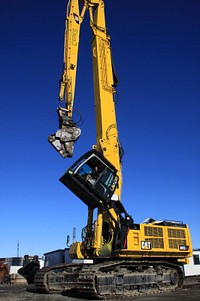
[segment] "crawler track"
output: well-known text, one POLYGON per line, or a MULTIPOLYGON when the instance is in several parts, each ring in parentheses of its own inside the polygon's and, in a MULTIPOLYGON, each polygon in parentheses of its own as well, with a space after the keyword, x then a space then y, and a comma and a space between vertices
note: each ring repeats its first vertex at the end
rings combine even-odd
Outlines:
POLYGON ((154 294, 160 292, 168 292, 182 287, 183 283, 183 274, 181 268, 178 266, 173 264, 160 261, 155 262, 143 261, 138 264, 138 261, 123 260, 119 260, 115 261, 110 261, 93 264, 76 264, 60 265, 42 269, 35 275, 35 285, 40 291, 52 293, 55 292, 62 292, 71 290, 75 290, 83 296, 92 296, 96 298, 110 298, 121 295, 130 297, 142 294, 154 294))

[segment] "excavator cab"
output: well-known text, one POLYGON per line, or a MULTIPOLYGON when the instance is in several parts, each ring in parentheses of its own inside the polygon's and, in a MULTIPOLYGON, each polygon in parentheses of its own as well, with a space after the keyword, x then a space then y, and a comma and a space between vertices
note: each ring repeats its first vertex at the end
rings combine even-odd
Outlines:
POLYGON ((94 209, 98 206, 100 202, 106 202, 110 201, 118 184, 119 179, 117 175, 117 171, 115 167, 96 150, 94 149, 82 156, 70 167, 60 179, 60 181, 78 197, 89 207, 94 209))

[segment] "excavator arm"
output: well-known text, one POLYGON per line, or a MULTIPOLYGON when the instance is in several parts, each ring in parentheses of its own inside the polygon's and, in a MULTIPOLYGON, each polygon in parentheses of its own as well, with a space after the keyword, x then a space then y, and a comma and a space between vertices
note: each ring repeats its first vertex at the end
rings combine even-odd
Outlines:
POLYGON ((67 5, 66 22, 66 26, 64 38, 64 57, 63 72, 61 76, 60 83, 59 100, 61 104, 57 109, 59 120, 59 128, 56 133, 49 136, 48 140, 52 145, 61 155, 64 158, 73 156, 74 143, 79 137, 81 133, 80 128, 76 126, 76 122, 74 122, 73 118, 74 98, 76 78, 79 43, 80 28, 86 8, 86 5, 84 5, 81 13, 79 11, 79 4, 77 0, 70 0, 67 5))
POLYGON ((122 153, 118 137, 118 133, 115 109, 114 97, 116 92, 115 88, 116 86, 116 77, 114 73, 111 51, 110 38, 107 32, 105 17, 104 1, 93 1, 99 3, 90 9, 90 26, 92 30, 92 51, 93 69, 94 91, 96 118, 96 149, 103 154, 103 156, 113 164, 117 170, 117 174, 119 178, 118 190, 114 192, 118 195, 118 200, 120 199, 121 189, 121 181, 122 177, 121 172, 121 153, 122 153))
MULTIPOLYGON (((116 178, 113 174, 113 182, 108 185, 115 187, 115 196, 116 200, 120 200, 122 182, 121 167, 121 161, 122 149, 119 144, 114 97, 116 92, 115 89, 117 82, 113 66, 110 43, 110 38, 107 32, 105 17, 104 1, 100 0, 70 0, 67 7, 65 35, 64 40, 64 62, 63 71, 60 82, 59 101, 64 102, 64 106, 59 106, 57 110, 59 117, 59 128, 55 134, 49 136, 48 139, 55 149, 64 157, 72 157, 74 147, 74 143, 79 137, 81 133, 80 129, 73 120, 75 87, 77 68, 77 62, 80 34, 80 28, 84 18, 85 12, 89 11, 90 24, 92 35, 92 54, 93 70, 94 92, 95 111, 96 121, 96 144, 92 147, 104 157, 102 158, 112 164, 118 179, 117 184, 115 186, 116 178)), ((109 163, 105 162, 106 166, 109 163)))

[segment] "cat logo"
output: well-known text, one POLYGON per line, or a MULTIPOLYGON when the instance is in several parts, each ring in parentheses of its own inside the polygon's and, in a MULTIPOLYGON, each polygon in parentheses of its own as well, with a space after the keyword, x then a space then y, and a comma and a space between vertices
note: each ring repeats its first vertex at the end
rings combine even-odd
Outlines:
POLYGON ((141 249, 144 250, 151 250, 151 242, 147 241, 141 241, 141 249))

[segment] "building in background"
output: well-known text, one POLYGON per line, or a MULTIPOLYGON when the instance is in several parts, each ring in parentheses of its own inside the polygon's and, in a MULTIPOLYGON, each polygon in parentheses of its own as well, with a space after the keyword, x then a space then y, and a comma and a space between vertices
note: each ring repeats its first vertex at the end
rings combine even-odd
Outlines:
POLYGON ((44 266, 50 266, 59 264, 70 263, 72 262, 72 260, 69 255, 69 248, 64 248, 66 249, 60 249, 45 253, 44 254, 44 266))

